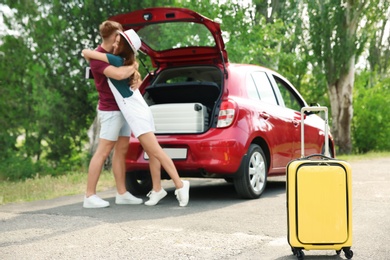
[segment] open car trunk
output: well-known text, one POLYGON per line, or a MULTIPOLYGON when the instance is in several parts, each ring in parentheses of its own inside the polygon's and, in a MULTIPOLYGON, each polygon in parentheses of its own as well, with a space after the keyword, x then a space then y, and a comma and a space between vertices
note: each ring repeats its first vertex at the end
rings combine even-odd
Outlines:
POLYGON ((219 68, 211 66, 192 66, 190 67, 183 67, 171 68, 161 71, 151 84, 145 88, 144 94, 144 98, 150 107, 154 117, 156 129, 156 134, 165 134, 202 133, 206 131, 216 123, 217 112, 217 105, 221 95, 222 91, 223 74, 219 68))

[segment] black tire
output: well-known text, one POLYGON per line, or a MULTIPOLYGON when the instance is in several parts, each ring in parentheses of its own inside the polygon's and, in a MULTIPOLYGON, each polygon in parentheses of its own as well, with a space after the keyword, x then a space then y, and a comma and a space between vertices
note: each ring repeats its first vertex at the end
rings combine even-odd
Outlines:
POLYGON ((233 178, 224 178, 227 183, 233 183, 233 178))
MULTIPOLYGON (((334 158, 334 156, 331 144, 329 143, 329 150, 328 148, 329 152, 329 156, 330 158, 334 158)), ((322 148, 321 154, 324 155, 325 155, 325 143, 322 148)), ((328 141, 330 142, 330 140, 328 141)))
POLYGON ((267 181, 268 167, 266 158, 264 153, 260 146, 255 144, 251 144, 246 155, 244 156, 240 167, 234 179, 234 185, 237 193, 240 198, 249 199, 255 199, 259 198, 265 189, 267 181))
POLYGON ((126 175, 126 188, 131 194, 136 195, 144 195, 148 193, 152 188, 152 182, 151 177, 149 172, 141 171, 136 171, 134 172, 127 172, 126 175))

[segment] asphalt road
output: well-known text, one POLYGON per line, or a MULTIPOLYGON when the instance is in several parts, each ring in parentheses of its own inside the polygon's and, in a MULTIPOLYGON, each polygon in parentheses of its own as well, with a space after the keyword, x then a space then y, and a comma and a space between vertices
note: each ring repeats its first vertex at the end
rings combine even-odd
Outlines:
MULTIPOLYGON (((152 207, 142 205, 128 206, 114 204, 114 189, 98 194, 110 201, 111 207, 103 209, 82 209, 82 195, 63 197, 51 200, 28 203, 4 205, 0 207, 0 259, 173 259, 276 259, 280 260, 297 259, 291 253, 287 240, 287 222, 285 184, 283 179, 271 181, 262 197, 257 200, 237 200, 233 186, 222 180, 190 179, 192 187, 190 193, 191 197, 188 207, 180 208, 174 196, 171 182, 165 180, 164 184, 169 194, 159 205, 152 207)), ((390 158, 351 162, 353 177, 353 259, 390 259, 390 158)), ((336 255, 334 251, 305 251, 306 259, 345 259, 344 254, 336 255)))

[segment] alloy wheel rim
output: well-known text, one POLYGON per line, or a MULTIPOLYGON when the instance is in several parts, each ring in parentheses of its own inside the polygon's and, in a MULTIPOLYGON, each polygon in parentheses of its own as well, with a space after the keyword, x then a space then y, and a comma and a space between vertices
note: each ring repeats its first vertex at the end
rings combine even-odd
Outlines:
POLYGON ((263 157, 259 152, 255 152, 251 157, 249 164, 249 179, 251 186, 255 192, 259 192, 263 189, 265 182, 265 174, 266 176, 265 169, 265 162, 263 157))

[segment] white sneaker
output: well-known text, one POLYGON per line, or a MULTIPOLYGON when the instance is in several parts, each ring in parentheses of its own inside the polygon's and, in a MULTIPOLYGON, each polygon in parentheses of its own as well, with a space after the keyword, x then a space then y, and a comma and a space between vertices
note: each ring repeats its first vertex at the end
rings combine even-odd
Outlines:
POLYGON ((148 198, 149 196, 149 200, 144 203, 145 205, 149 206, 153 206, 155 205, 168 194, 167 193, 162 187, 161 190, 158 192, 153 191, 155 190, 151 190, 147 195, 148 198))
POLYGON ((84 198, 83 207, 86 208, 102 208, 107 207, 111 204, 109 202, 102 199, 96 195, 95 194, 88 197, 85 196, 84 198))
POLYGON ((175 190, 175 194, 180 206, 183 207, 187 206, 187 205, 189 201, 189 191, 190 185, 189 181, 182 181, 183 183, 183 187, 175 190))
POLYGON ((118 204, 131 204, 133 205, 138 204, 142 204, 143 202, 143 200, 134 196, 130 193, 129 192, 125 192, 125 193, 121 195, 122 194, 117 193, 116 196, 115 203, 118 204))

